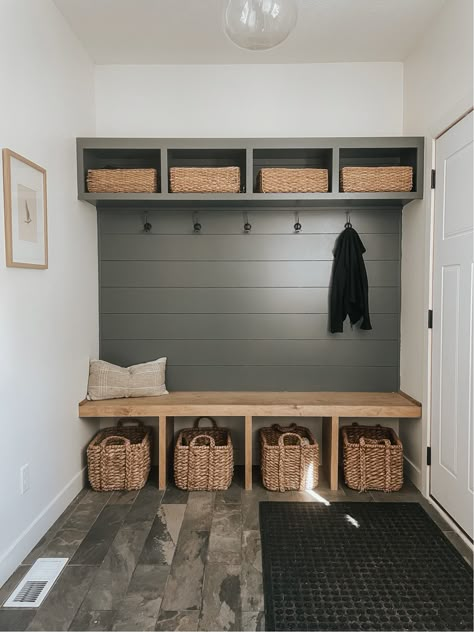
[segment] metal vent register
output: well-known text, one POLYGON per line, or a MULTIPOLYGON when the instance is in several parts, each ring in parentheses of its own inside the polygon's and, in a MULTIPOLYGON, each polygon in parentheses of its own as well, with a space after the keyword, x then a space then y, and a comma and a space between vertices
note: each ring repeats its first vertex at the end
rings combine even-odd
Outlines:
POLYGON ((26 608, 38 608, 46 597, 67 563, 69 558, 39 558, 34 564, 4 604, 3 607, 26 608))

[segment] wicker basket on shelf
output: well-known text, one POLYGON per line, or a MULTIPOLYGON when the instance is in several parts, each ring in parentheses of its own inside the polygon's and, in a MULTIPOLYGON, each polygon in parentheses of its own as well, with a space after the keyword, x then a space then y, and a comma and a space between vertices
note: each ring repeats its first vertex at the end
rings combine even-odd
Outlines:
POLYGON ((91 486, 96 491, 131 490, 141 489, 146 483, 150 469, 151 441, 151 428, 145 426, 141 420, 127 418, 119 420, 116 427, 106 428, 99 431, 92 440, 87 449, 88 475, 91 486), (124 422, 133 422, 134 426, 124 426, 124 422))
POLYGON ((88 171, 87 180, 87 188, 89 192, 98 193, 135 193, 147 192, 152 193, 158 191, 158 178, 156 169, 92 169, 88 171))
POLYGON ((372 490, 379 490, 387 492, 399 491, 403 484, 403 447, 396 433, 390 428, 379 426, 360 426, 355 423, 350 426, 342 427, 341 431, 342 439, 344 474, 345 481, 348 487, 361 491, 372 490))
POLYGON ((413 168, 406 166, 395 166, 393 167, 343 167, 340 172, 340 186, 342 192, 411 192, 413 185, 413 168))
POLYGON ((173 193, 240 193, 240 167, 230 167, 174 167, 170 168, 170 191, 173 193))
POLYGON ((328 169, 306 168, 262 168, 258 174, 257 181, 258 191, 264 193, 295 193, 328 192, 328 169))
POLYGON ((225 490, 231 485, 233 473, 233 447, 229 430, 218 426, 214 419, 201 417, 194 422, 193 428, 183 430, 179 433, 174 452, 174 471, 175 483, 178 488, 192 491, 203 490, 209 491, 216 490, 225 490), (212 427, 200 428, 199 424, 202 419, 210 419, 212 427))
POLYGON ((319 447, 309 429, 299 426, 294 423, 287 427, 282 427, 277 424, 260 429, 261 465, 263 483, 266 488, 272 491, 302 490, 315 488, 318 484, 319 469, 319 447))

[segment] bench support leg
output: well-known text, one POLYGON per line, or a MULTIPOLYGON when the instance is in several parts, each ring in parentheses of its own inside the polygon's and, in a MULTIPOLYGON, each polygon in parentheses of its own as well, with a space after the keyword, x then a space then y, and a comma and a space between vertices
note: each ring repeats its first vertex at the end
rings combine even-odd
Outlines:
POLYGON ((246 416, 245 419, 245 490, 252 490, 252 416, 246 416))
POLYGON ((168 418, 165 416, 159 416, 159 423, 158 458, 158 488, 161 490, 165 490, 167 486, 168 465, 172 461, 167 457, 171 456, 171 450, 174 432, 173 430, 174 422, 173 418, 168 418))
POLYGON ((333 417, 323 417, 323 433, 322 437, 323 449, 323 468, 331 490, 338 490, 338 465, 339 443, 339 417, 333 417))

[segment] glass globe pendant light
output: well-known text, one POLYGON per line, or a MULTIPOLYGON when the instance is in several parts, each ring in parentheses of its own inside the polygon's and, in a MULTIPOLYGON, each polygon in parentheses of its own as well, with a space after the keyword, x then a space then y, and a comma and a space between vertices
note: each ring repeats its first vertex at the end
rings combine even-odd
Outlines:
POLYGON ((225 31, 231 41, 242 48, 252 50, 264 50, 273 48, 284 41, 296 25, 297 11, 295 0, 228 0, 224 15, 225 31))

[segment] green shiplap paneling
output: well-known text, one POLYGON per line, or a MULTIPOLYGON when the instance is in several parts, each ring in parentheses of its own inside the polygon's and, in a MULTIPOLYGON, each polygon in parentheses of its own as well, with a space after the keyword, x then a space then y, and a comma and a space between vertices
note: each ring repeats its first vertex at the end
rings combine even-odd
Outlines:
POLYGON ((165 354, 168 358, 168 386, 174 390, 398 390, 399 376, 400 258, 400 210, 351 210, 351 220, 365 244, 373 330, 365 332, 346 324, 344 334, 331 335, 328 330, 328 291, 334 243, 346 220, 346 214, 339 210, 306 210, 300 213, 303 232, 297 235, 291 232, 296 216, 290 211, 254 212, 248 215, 253 228, 250 235, 242 234, 244 219, 241 212, 227 210, 200 212, 202 234, 193 234, 191 212, 147 212, 153 227, 150 234, 143 234, 144 212, 132 209, 101 209, 98 214, 101 263, 101 356, 106 360, 125 365, 146 361, 165 354))

